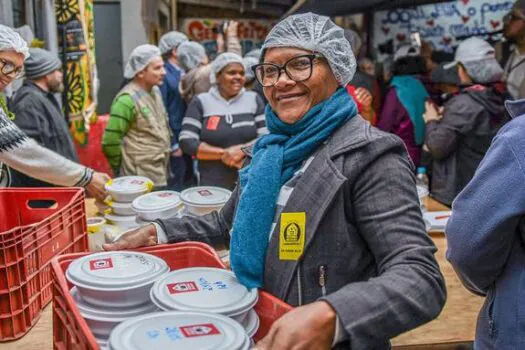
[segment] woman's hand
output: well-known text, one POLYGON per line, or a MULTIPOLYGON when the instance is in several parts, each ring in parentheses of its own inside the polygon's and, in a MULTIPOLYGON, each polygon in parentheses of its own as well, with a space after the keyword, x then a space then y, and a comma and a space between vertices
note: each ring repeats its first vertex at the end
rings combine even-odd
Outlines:
POLYGON ((134 249, 142 247, 149 246, 157 245, 158 240, 155 225, 151 224, 127 232, 119 237, 115 242, 108 244, 103 244, 103 249, 107 251, 124 250, 134 249))
POLYGON ((355 94, 356 92, 356 97, 358 101, 361 105, 362 105, 364 113, 365 111, 369 111, 373 108, 372 107, 373 98, 371 94, 367 89, 363 88, 357 88, 355 94))
POLYGON ((438 107, 437 109, 435 104, 429 101, 425 101, 425 108, 426 110, 423 116, 425 123, 427 123, 431 121, 440 121, 443 117, 444 107, 439 107, 439 110, 438 107))
POLYGON ((245 154, 242 150, 243 145, 237 145, 225 149, 222 158, 222 162, 229 167, 240 169, 242 166, 246 155, 245 154))
POLYGON ((105 184, 111 179, 108 175, 104 173, 94 172, 90 183, 86 186, 86 190, 95 198, 100 201, 104 201, 107 195, 106 189, 105 188, 105 184))
POLYGON ((335 310, 326 301, 320 301, 299 307, 285 314, 273 324, 267 336, 255 345, 255 350, 314 350, 331 349, 335 332, 336 320, 337 319, 335 310))

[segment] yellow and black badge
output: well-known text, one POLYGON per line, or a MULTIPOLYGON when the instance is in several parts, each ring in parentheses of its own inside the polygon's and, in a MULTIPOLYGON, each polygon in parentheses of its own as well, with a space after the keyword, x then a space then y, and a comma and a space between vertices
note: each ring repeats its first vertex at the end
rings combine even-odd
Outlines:
POLYGON ((300 213, 282 213, 281 216, 280 235, 279 246, 279 259, 282 260, 295 261, 299 259, 303 253, 305 244, 306 212, 300 213))

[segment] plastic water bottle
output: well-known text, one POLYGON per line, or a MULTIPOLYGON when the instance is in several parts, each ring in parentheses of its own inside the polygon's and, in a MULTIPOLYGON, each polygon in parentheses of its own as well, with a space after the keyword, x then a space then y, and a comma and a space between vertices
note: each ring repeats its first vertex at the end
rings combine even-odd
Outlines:
POLYGON ((427 174, 427 169, 424 167, 418 167, 417 170, 416 180, 416 184, 418 188, 418 195, 420 203, 420 207, 423 213, 426 212, 426 208, 424 204, 424 197, 428 196, 429 190, 429 180, 427 174))

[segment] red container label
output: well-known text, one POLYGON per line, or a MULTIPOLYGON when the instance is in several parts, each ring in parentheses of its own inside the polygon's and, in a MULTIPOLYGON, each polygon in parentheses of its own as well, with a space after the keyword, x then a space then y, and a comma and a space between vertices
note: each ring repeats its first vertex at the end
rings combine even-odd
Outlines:
POLYGON ((189 338, 196 337, 215 335, 221 334, 220 331, 212 324, 211 323, 207 324, 193 325, 182 327, 180 327, 181 330, 185 337, 189 338))
POLYGON ((211 196, 213 194, 208 190, 198 190, 197 192, 202 196, 207 197, 207 196, 211 196))
POLYGON ((182 282, 170 284, 167 284, 168 290, 170 294, 178 294, 183 293, 194 292, 199 291, 199 289, 195 282, 190 281, 188 282, 182 282))
POLYGON ((104 259, 100 259, 92 260, 88 263, 90 263, 90 270, 98 270, 114 268, 113 267, 112 259, 110 258, 106 258, 104 259))

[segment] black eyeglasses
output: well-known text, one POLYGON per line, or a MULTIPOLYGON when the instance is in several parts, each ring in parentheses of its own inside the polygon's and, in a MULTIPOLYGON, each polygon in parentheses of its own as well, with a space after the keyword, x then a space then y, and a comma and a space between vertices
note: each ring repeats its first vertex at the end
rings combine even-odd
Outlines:
POLYGON ((308 55, 303 55, 295 57, 289 60, 282 66, 271 63, 263 63, 252 66, 252 68, 259 83, 264 87, 270 87, 275 85, 278 81, 283 71, 285 72, 288 78, 296 82, 300 82, 305 81, 311 78, 313 71, 313 65, 316 60, 323 58, 323 56, 316 54, 310 54, 308 55))
POLYGON ((18 67, 11 62, 3 59, 0 59, 0 69, 1 73, 8 76, 13 74, 14 72, 14 78, 17 79, 23 77, 24 73, 24 66, 18 67))

